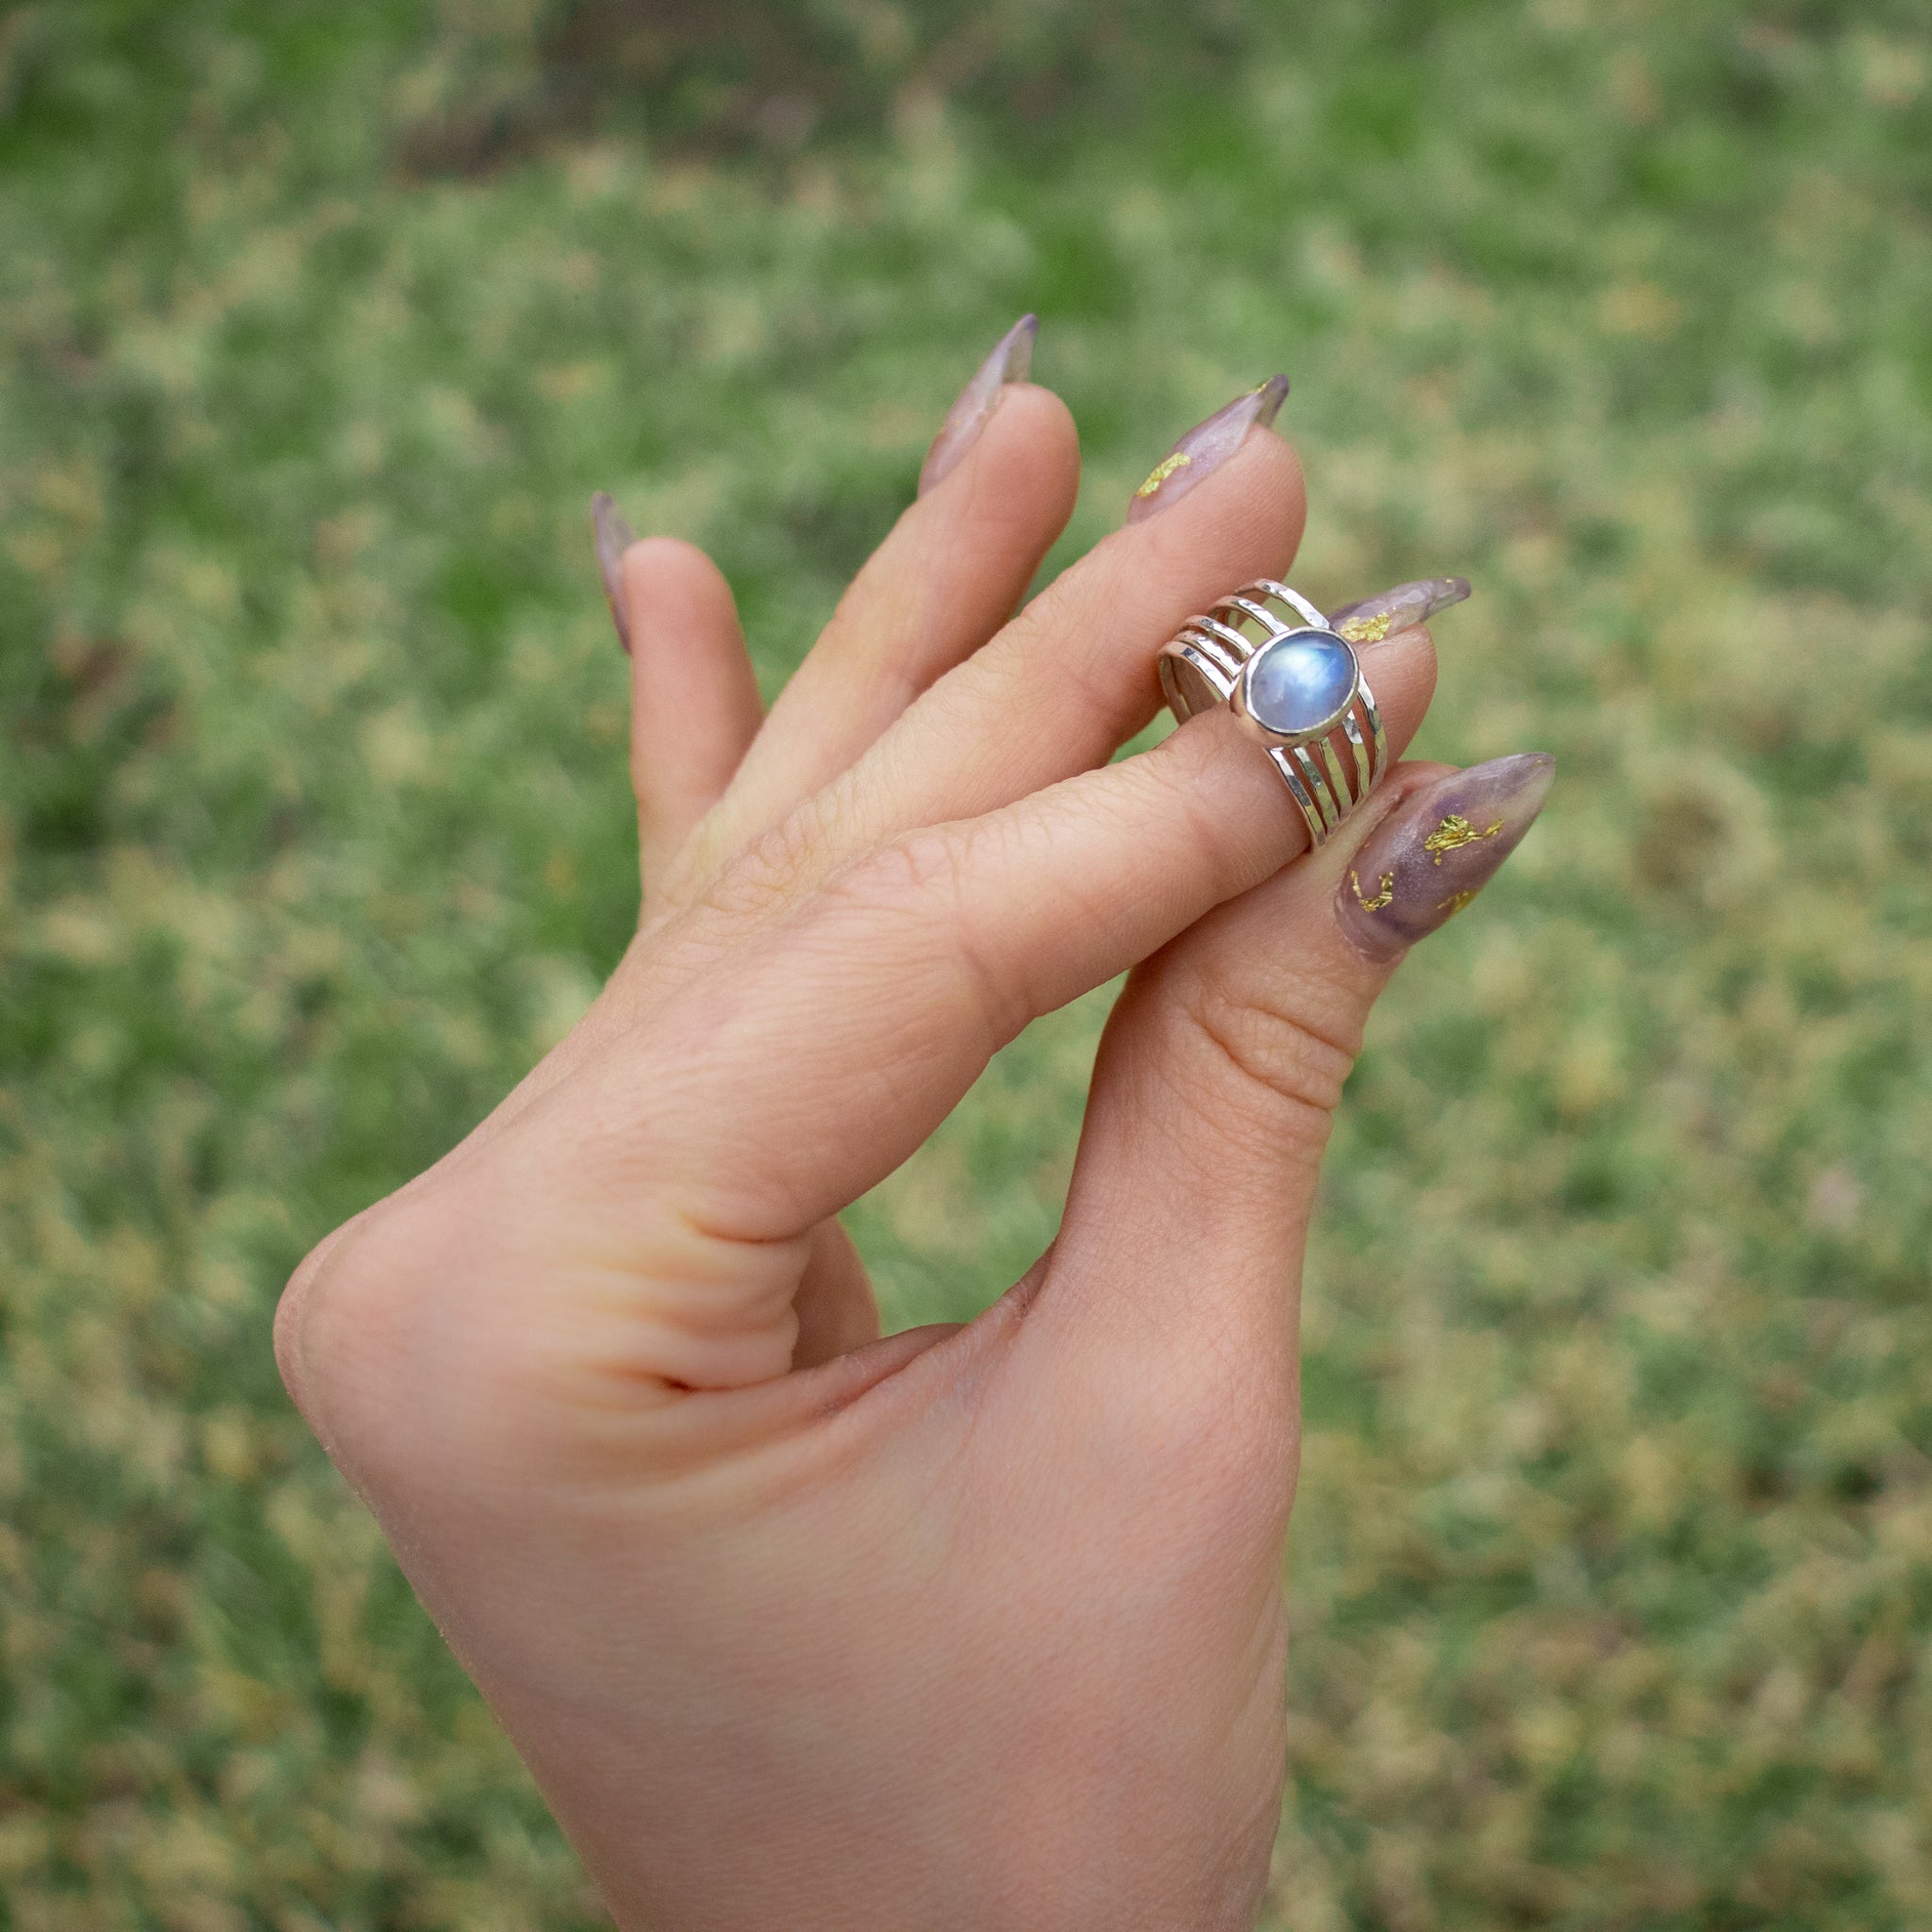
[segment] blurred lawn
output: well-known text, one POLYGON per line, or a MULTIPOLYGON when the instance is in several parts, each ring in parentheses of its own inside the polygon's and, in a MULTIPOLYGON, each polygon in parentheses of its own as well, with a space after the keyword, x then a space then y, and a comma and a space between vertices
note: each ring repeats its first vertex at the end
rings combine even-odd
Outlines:
MULTIPOLYGON (((1308 1299, 1307 1452, 1293 1556, 1293 1774, 1272 1927, 1891 1928, 1932 1924, 1932 26, 1921 4, 1324 0, 1303 6, 689 6, 65 0, 0 13, 0 1926, 26 1931, 588 1926, 596 1909, 512 1757, 277 1389, 267 1341, 278 1284, 314 1237, 441 1153, 570 1022, 618 954, 634 911, 622 685, 583 521, 592 488, 720 556, 775 688, 909 490, 931 426, 975 359, 1024 308, 1043 316, 1036 371, 1074 407, 1090 472, 1067 553, 1110 525, 1147 463, 1185 424, 1280 366, 1314 504, 1298 582, 1330 598, 1452 569, 1479 587, 1439 628, 1447 677, 1422 748, 1455 760, 1548 747, 1563 774, 1545 824, 1477 909, 1420 953, 1381 1010, 1338 1138, 1308 1299)), ((899 1323, 979 1307, 1051 1236, 1100 998, 1020 1041, 924 1156, 853 1217, 899 1323)))

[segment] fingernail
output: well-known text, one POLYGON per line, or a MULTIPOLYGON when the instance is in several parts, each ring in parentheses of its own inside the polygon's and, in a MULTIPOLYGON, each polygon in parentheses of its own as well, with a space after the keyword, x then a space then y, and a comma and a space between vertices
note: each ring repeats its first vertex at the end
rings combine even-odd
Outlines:
POLYGON ((1472 592, 1468 580, 1460 577, 1440 577, 1407 583, 1330 612, 1330 622, 1338 633, 1353 643, 1376 642, 1394 632, 1424 622, 1437 612, 1467 599, 1472 592))
POLYGON ((1391 959, 1461 910, 1492 877, 1533 824, 1547 798, 1554 778, 1555 759, 1541 753, 1510 756, 1447 775, 1399 805, 1373 832, 1339 888, 1337 918, 1357 949, 1377 963, 1391 959))
POLYGON ((591 511, 597 555, 608 607, 622 647, 628 656, 631 648, 621 587, 621 560, 627 548, 637 541, 636 535, 608 492, 597 491, 591 499, 591 511))
POLYGON ((1038 327, 1037 317, 1029 312, 1011 327, 977 370, 953 404, 923 463, 917 492, 924 495, 955 468, 974 445, 1000 400, 1004 386, 1026 379, 1038 327))
POLYGON ((1139 522, 1184 495, 1237 450, 1253 428, 1272 425, 1290 390, 1290 377, 1277 374, 1227 405, 1182 436, 1135 492, 1127 510, 1127 522, 1139 522))

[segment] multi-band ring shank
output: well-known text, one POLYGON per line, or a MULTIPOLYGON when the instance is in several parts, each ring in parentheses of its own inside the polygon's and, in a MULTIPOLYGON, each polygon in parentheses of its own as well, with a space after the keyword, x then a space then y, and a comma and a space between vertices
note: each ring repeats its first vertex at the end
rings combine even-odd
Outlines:
POLYGON ((1158 673, 1168 705, 1179 722, 1217 704, 1228 704, 1267 748, 1307 824, 1311 844, 1318 847, 1380 780, 1389 760, 1384 725, 1353 648, 1308 601, 1281 582, 1264 579, 1243 587, 1183 626, 1158 658, 1158 673))

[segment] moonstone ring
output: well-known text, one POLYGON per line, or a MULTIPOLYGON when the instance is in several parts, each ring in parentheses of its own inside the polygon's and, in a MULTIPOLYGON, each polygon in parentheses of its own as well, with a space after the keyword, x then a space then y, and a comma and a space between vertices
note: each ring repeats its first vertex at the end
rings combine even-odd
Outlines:
POLYGON ((1269 752, 1307 825, 1311 846, 1319 846, 1380 780, 1389 760, 1385 730, 1354 648, 1307 600, 1281 582, 1264 579, 1241 588, 1184 625, 1158 659, 1163 693, 1177 721, 1224 702, 1269 752))

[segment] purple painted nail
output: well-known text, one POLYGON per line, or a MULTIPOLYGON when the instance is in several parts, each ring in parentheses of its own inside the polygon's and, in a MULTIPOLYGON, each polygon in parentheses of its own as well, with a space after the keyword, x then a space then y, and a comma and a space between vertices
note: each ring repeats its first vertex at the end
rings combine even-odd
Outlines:
POLYGON ((1362 954, 1378 962, 1391 960, 1460 911, 1492 877, 1536 820, 1554 782, 1555 760, 1546 754, 1520 754, 1447 775, 1399 805, 1373 832, 1338 890, 1338 922, 1362 954))
POLYGON ((1467 599, 1472 592, 1468 580, 1460 577, 1441 577, 1404 584, 1373 597, 1353 603, 1330 613, 1330 620, 1337 632, 1353 643, 1377 642, 1394 632, 1423 623, 1441 610, 1467 599))
POLYGON ((598 491, 591 499, 591 511, 597 555, 608 602, 622 647, 628 656, 631 646, 622 596, 620 575, 621 561, 625 550, 637 541, 635 534, 609 493, 598 491))
POLYGON ((1028 313, 1004 336, 955 400, 924 461, 918 486, 918 494, 925 494, 955 468, 974 445, 1000 400, 1005 385, 1026 380, 1038 327, 1037 316, 1028 313))
POLYGON ((1291 387, 1288 375, 1276 375, 1223 408, 1182 436, 1135 492, 1127 510, 1128 523, 1140 522, 1185 494, 1233 454, 1254 427, 1267 428, 1273 424, 1291 387))

